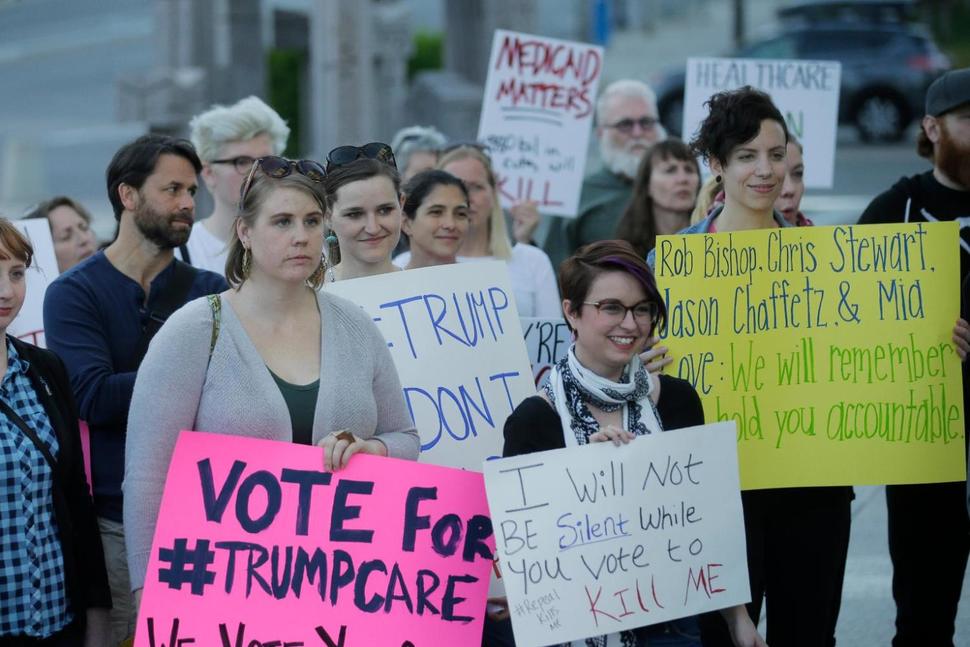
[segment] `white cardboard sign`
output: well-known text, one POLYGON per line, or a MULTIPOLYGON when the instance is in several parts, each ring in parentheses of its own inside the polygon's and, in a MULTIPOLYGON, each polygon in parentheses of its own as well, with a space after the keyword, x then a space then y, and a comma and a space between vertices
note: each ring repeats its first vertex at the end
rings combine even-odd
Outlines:
POLYGON ((488 147, 503 206, 508 207, 527 200, 536 201, 542 213, 571 217, 576 217, 599 80, 603 65, 603 48, 592 45, 496 29, 493 40, 477 139, 488 147))
POLYGON ((564 319, 560 318, 547 318, 524 317, 520 319, 525 343, 532 369, 534 381, 537 387, 545 381, 548 373, 556 362, 565 357, 572 343, 572 336, 564 319))
POLYGON ((387 341, 401 380, 405 398, 423 443, 420 460, 436 464, 479 471, 483 460, 502 456, 504 421, 516 406, 535 391, 505 262, 490 261, 471 264, 456 264, 404 271, 328 284, 326 290, 359 304, 374 320, 387 341))
POLYGON ((789 131, 797 137, 802 144, 805 169, 804 181, 807 188, 831 188, 833 184, 841 72, 841 63, 832 61, 769 59, 690 58, 687 62, 684 102, 683 140, 689 141, 709 112, 704 103, 715 93, 748 85, 767 92, 785 118, 789 131))
POLYGON ((44 298, 48 285, 59 276, 59 272, 51 233, 48 221, 45 218, 13 221, 14 225, 27 237, 33 248, 34 254, 31 266, 27 272, 27 288, 25 301, 19 314, 8 329, 8 333, 31 344, 46 348, 46 341, 44 333, 43 312, 44 298))
POLYGON ((621 448, 605 442, 488 461, 484 467, 486 488, 517 646, 528 647, 557 644, 621 631, 749 602, 750 598, 734 423, 719 423, 639 437, 621 448))

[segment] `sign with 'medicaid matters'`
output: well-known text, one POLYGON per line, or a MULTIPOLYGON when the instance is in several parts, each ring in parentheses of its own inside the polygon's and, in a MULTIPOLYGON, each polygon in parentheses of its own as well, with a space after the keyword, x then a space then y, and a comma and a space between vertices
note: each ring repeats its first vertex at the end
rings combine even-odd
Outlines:
POLYGON ((322 449, 287 443, 188 431, 182 432, 172 458, 147 573, 136 634, 136 647, 195 645, 318 645, 322 647, 413 647, 479 644, 493 555, 492 533, 481 474, 406 461, 356 454, 347 468, 334 473, 322 471, 322 449))
POLYGON ((519 202, 536 201, 541 212, 561 216, 576 217, 580 191, 585 171, 586 154, 594 115, 597 89, 603 66, 603 48, 592 45, 497 29, 493 41, 477 140, 487 146, 503 206, 508 207, 519 202))
POLYGON ((722 423, 642 436, 619 448, 604 442, 530 454, 486 463, 484 474, 517 646, 538 647, 614 633, 750 601, 743 518, 739 488, 734 423, 722 423))

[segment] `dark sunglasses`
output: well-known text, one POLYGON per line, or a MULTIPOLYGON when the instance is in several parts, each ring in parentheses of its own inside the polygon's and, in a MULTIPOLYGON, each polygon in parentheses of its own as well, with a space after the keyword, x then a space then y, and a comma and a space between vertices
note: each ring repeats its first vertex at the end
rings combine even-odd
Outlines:
POLYGON ((335 148, 327 155, 326 170, 327 174, 338 167, 348 164, 359 159, 370 159, 378 161, 397 169, 395 157, 390 146, 380 142, 372 142, 361 146, 344 145, 335 148))
POLYGON ((326 171, 318 162, 311 160, 291 160, 277 156, 267 156, 256 159, 253 163, 240 191, 240 205, 242 205, 254 179, 257 169, 261 169, 266 176, 276 179, 288 176, 295 170, 313 182, 322 183, 326 175, 326 171))
POLYGON ((615 129, 625 134, 633 132, 634 126, 639 126, 641 131, 647 131, 651 130, 659 124, 659 120, 651 117, 644 117, 637 119, 623 119, 613 124, 604 126, 607 128, 615 129))

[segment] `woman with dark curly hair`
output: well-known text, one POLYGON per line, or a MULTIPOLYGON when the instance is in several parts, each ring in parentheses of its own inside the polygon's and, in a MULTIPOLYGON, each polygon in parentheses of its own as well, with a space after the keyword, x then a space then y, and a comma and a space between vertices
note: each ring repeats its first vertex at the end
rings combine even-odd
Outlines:
POLYGON ((657 236, 677 233, 689 224, 690 215, 697 198, 700 181, 700 171, 696 159, 686 144, 678 139, 668 139, 652 146, 641 162, 633 188, 633 195, 617 227, 616 238, 628 241, 643 258, 654 247, 657 236))
MULTIPOLYGON (((801 487, 742 491, 752 603, 747 604, 747 618, 729 618, 727 624, 716 614, 701 616, 701 627, 705 647, 731 646, 738 621, 758 623, 764 598, 770 600, 770 611, 767 615, 767 641, 773 646, 826 647, 833 644, 849 538, 851 487, 801 487)), ((690 145, 697 154, 703 156, 724 187, 724 203, 682 233, 712 233, 793 226, 774 207, 786 181, 789 134, 783 117, 768 95, 746 86, 737 90, 715 94, 708 103, 710 111, 690 145)))

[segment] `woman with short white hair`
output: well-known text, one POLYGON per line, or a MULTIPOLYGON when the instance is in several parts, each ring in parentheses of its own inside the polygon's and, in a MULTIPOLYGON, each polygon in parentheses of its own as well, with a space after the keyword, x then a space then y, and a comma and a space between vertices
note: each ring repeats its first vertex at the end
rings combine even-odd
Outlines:
POLYGON ((281 155, 286 147, 290 129, 277 112, 258 97, 249 96, 230 106, 216 105, 190 120, 190 137, 203 164, 201 176, 213 200, 213 211, 209 216, 194 226, 189 241, 180 248, 181 259, 199 268, 222 274, 225 268, 229 241, 236 216, 241 185, 256 159, 270 155, 281 155))

